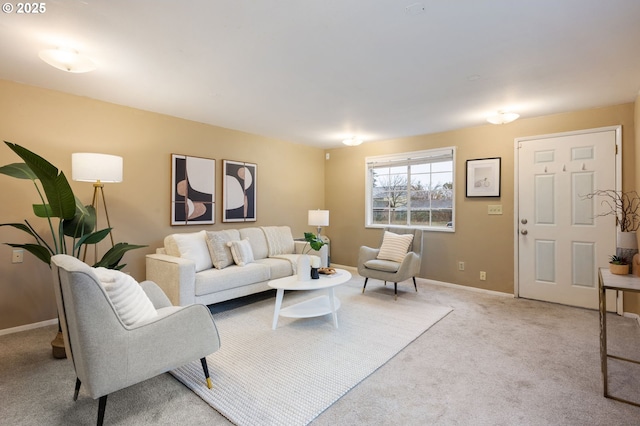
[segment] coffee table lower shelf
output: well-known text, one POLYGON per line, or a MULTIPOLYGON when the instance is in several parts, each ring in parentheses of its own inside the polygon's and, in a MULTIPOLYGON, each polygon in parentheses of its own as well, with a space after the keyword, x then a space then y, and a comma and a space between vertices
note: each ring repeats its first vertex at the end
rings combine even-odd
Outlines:
MULTIPOLYGON (((329 297, 328 295, 322 295, 284 308, 279 311, 279 315, 283 317, 296 318, 305 318, 321 316, 331 314, 333 313, 329 297)), ((334 296, 335 311, 340 308, 340 300, 334 296)))

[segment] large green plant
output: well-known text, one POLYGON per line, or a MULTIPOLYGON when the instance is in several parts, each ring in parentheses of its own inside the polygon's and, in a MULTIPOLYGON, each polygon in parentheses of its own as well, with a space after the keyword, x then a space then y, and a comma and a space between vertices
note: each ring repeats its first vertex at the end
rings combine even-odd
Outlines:
MULTIPOLYGON (((19 179, 32 180, 42 204, 33 204, 33 212, 37 217, 46 219, 51 236, 51 241, 46 241, 26 219, 21 223, 4 223, 0 225, 13 227, 29 234, 35 239, 35 243, 20 244, 4 243, 12 247, 24 249, 50 266, 51 256, 57 254, 68 254, 79 258, 83 248, 90 244, 97 244, 110 234, 111 228, 94 231, 96 227, 96 212, 92 206, 84 206, 74 194, 64 173, 40 156, 19 145, 5 141, 6 145, 25 162, 9 164, 0 168, 0 173, 19 179)), ((127 251, 147 246, 122 243, 114 244, 94 266, 121 270, 126 265, 118 265, 127 251)))

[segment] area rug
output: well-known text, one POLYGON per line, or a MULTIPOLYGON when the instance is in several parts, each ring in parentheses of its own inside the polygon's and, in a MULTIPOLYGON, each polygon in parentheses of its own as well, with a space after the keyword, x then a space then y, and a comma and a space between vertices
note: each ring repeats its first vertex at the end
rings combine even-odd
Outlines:
MULTIPOLYGON (((394 302, 393 287, 372 286, 363 295, 361 278, 357 277, 335 289, 342 305, 338 313, 339 329, 334 328, 331 316, 304 319, 280 318, 276 330, 271 330, 275 297, 266 299, 213 315, 220 334, 221 348, 207 358, 214 387, 210 391, 206 386, 200 362, 196 361, 171 372, 179 380, 230 421, 238 425, 306 425, 342 396, 376 370, 450 312, 451 308, 428 304, 428 293, 402 292, 394 302)), ((309 292, 286 292, 282 307, 310 297, 309 292)))

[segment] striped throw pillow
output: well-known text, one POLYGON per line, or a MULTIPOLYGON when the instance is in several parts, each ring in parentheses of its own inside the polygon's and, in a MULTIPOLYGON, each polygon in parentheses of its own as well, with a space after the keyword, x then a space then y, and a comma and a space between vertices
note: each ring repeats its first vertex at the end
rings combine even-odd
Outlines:
POLYGON ((396 234, 391 232, 385 231, 382 244, 379 251, 377 258, 381 260, 389 260, 397 262, 402 262, 413 240, 413 234, 396 234))

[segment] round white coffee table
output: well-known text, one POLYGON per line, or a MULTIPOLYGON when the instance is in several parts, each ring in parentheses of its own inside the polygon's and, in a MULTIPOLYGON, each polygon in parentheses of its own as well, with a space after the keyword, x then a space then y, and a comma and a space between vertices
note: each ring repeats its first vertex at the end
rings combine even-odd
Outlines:
POLYGON ((331 275, 326 275, 320 274, 320 279, 313 279, 306 281, 298 281, 297 275, 285 277, 269 281, 268 285, 273 288, 277 289, 273 322, 272 329, 276 329, 279 316, 294 318, 305 318, 321 316, 329 314, 333 315, 334 326, 338 329, 337 312, 340 306, 340 300, 334 296, 334 287, 344 283, 351 279, 351 273, 343 269, 336 269, 336 273, 331 275), (323 290, 327 289, 327 294, 303 301, 287 307, 281 308, 285 290, 323 290))

